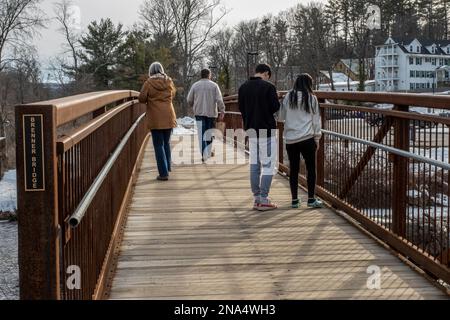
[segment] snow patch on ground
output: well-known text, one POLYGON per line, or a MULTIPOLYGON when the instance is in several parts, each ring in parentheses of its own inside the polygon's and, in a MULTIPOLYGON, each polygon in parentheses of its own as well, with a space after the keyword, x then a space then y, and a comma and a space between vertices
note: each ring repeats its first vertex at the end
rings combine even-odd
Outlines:
POLYGON ((193 128, 195 125, 195 120, 193 118, 189 117, 183 117, 185 118, 177 119, 177 124, 187 128, 193 128))
POLYGON ((195 125, 195 120, 189 117, 185 117, 181 119, 177 119, 177 121, 178 127, 174 129, 173 134, 176 135, 194 135, 196 134, 195 125))
POLYGON ((181 126, 179 126, 173 130, 173 134, 176 135, 195 135, 195 133, 196 133, 194 129, 188 129, 181 126))
POLYGON ((16 170, 10 170, 5 173, 0 183, 0 212, 13 212, 17 210, 17 201, 16 178, 16 170))

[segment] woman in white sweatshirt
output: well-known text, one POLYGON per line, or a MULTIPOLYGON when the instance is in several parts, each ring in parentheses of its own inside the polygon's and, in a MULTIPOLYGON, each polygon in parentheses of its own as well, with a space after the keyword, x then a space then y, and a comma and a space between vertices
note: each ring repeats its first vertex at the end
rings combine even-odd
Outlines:
POLYGON ((323 203, 315 197, 316 177, 316 153, 319 147, 319 142, 322 136, 321 129, 321 119, 318 100, 312 89, 313 80, 309 74, 302 74, 297 77, 293 90, 286 95, 280 110, 279 119, 284 122, 284 137, 286 144, 290 165, 290 184, 292 196, 292 208, 300 208, 300 200, 298 197, 298 185, 300 166, 300 154, 306 162, 308 191, 308 202, 307 206, 311 208, 319 208, 323 206, 323 203))

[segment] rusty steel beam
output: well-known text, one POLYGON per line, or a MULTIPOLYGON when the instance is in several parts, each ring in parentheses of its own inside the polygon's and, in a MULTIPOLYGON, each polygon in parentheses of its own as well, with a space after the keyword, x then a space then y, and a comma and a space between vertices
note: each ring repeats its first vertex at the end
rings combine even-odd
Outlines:
MULTIPOLYGON (((394 155, 394 169, 392 205, 393 213, 392 220, 394 233, 403 238, 406 236, 406 223, 407 203, 408 181, 408 171, 409 159, 407 158, 394 155)), ((397 149, 404 150, 409 152, 410 148, 409 129, 409 120, 396 118, 394 121, 394 147, 397 149)), ((410 107, 403 105, 399 105, 395 107, 397 110, 407 112, 410 107)))
MULTIPOLYGON (((365 168, 367 166, 374 155, 376 148, 369 146, 361 158, 359 162, 352 172, 349 178, 342 188, 341 192, 339 194, 339 199, 345 199, 348 194, 351 190, 365 168)), ((393 122, 392 118, 388 117, 385 122, 380 128, 378 132, 374 137, 373 142, 377 143, 381 143, 385 138, 391 129, 393 122)))

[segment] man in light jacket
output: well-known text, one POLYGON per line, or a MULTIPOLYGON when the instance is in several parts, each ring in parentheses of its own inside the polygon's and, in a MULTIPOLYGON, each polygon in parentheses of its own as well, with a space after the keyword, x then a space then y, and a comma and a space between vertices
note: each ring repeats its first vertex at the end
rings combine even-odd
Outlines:
POLYGON ((204 162, 212 156, 212 143, 213 141, 210 130, 215 128, 216 119, 219 118, 219 121, 223 121, 225 114, 225 106, 219 86, 211 80, 211 72, 208 68, 201 71, 201 80, 195 83, 192 87, 187 98, 188 103, 193 109, 197 124, 200 147, 201 145, 202 161, 204 162))

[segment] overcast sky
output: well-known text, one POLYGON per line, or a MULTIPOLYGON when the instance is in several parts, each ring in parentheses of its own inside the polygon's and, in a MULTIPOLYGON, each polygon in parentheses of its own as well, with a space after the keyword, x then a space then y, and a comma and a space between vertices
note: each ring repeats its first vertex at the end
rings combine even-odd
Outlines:
MULTIPOLYGON (((138 13, 139 8, 143 0, 73 0, 74 5, 79 7, 81 15, 81 26, 84 30, 87 25, 92 21, 107 17, 111 18, 115 23, 119 22, 123 23, 126 27, 130 26, 139 20, 138 13)), ((227 25, 232 26, 242 20, 247 20, 259 17, 269 13, 275 14, 286 9, 294 6, 299 3, 309 3, 311 0, 221 0, 230 12, 224 21, 227 25)), ((64 41, 62 37, 57 31, 57 26, 54 22, 49 24, 48 28, 41 31, 41 37, 35 41, 41 62, 47 66, 48 59, 62 53, 61 45, 64 41)), ((53 4, 59 0, 43 0, 42 4, 42 8, 48 17, 54 17, 53 4)))

